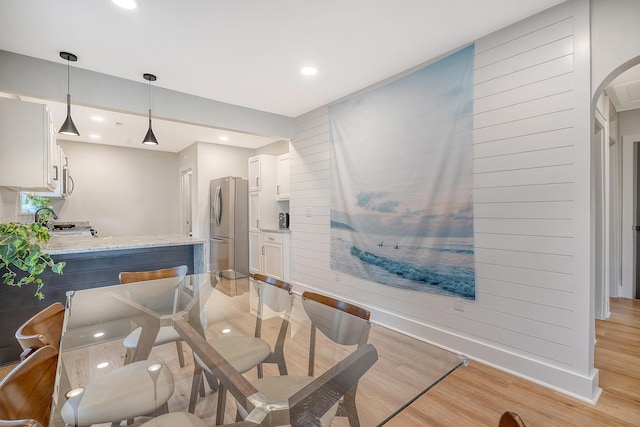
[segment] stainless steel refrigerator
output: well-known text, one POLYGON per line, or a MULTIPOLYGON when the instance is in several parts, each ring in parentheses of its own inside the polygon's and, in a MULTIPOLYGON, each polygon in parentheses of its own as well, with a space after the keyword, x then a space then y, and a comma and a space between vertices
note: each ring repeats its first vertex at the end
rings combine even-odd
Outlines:
POLYGON ((239 177, 225 177, 211 181, 210 186, 210 271, 217 271, 225 277, 232 278, 245 277, 249 275, 248 222, 248 181, 239 177))

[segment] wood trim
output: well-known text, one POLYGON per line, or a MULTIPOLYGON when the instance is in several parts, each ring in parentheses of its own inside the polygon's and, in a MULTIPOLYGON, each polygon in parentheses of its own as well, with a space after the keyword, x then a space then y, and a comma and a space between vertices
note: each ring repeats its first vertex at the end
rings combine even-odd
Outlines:
POLYGON ((307 291, 303 291, 302 298, 309 299, 328 306, 342 311, 349 314, 359 317, 365 320, 370 320, 370 312, 356 305, 345 302, 320 294, 307 291))

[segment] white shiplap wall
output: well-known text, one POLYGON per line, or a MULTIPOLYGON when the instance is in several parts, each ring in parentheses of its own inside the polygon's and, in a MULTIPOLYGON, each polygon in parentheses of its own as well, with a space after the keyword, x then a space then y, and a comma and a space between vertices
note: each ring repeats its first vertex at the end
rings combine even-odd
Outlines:
POLYGON ((585 334, 576 334, 576 301, 574 219, 575 164, 574 121, 574 25, 572 3, 568 2, 476 41, 474 80, 474 130, 473 134, 476 285, 476 301, 464 301, 464 312, 454 310, 453 298, 394 289, 330 270, 330 130, 327 106, 297 118, 291 157, 291 279, 298 289, 311 288, 364 305, 371 310, 373 320, 501 367, 589 401, 592 377, 576 361, 584 345, 575 341, 585 334))

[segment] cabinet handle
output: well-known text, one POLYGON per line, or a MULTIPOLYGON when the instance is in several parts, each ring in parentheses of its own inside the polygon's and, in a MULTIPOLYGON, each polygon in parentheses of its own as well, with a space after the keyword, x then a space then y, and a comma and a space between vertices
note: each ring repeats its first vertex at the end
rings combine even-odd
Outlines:
POLYGON ((271 237, 268 237, 267 240, 274 241, 275 241, 275 238, 271 237))
POLYGON ((259 225, 259 220, 260 219, 256 220, 256 228, 260 228, 259 225))
POLYGON ((281 186, 277 185, 277 189, 276 194, 279 195, 280 194, 279 189, 279 187, 281 186))
POLYGON ((58 181, 59 177, 58 174, 59 174, 58 170, 58 166, 57 165, 53 165, 53 167, 55 171, 55 176, 53 178, 54 181, 58 181))
POLYGON ((265 255, 265 248, 263 245, 261 248, 262 255, 265 255))
POLYGON ((259 177, 256 177, 256 187, 259 187, 259 177))

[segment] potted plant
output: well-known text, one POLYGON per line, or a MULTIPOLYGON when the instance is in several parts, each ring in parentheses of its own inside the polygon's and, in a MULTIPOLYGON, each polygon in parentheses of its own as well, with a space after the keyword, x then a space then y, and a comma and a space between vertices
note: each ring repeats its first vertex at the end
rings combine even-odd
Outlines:
POLYGON ((50 237, 48 227, 38 222, 30 223, 8 222, 0 225, 0 273, 2 273, 2 281, 5 285, 21 287, 33 283, 37 286, 34 296, 40 299, 44 298, 42 291, 43 281, 38 276, 48 268, 58 274, 62 274, 65 262, 54 262, 50 255, 42 251, 41 244, 47 242, 50 237), (24 272, 19 279, 18 271, 24 272))

